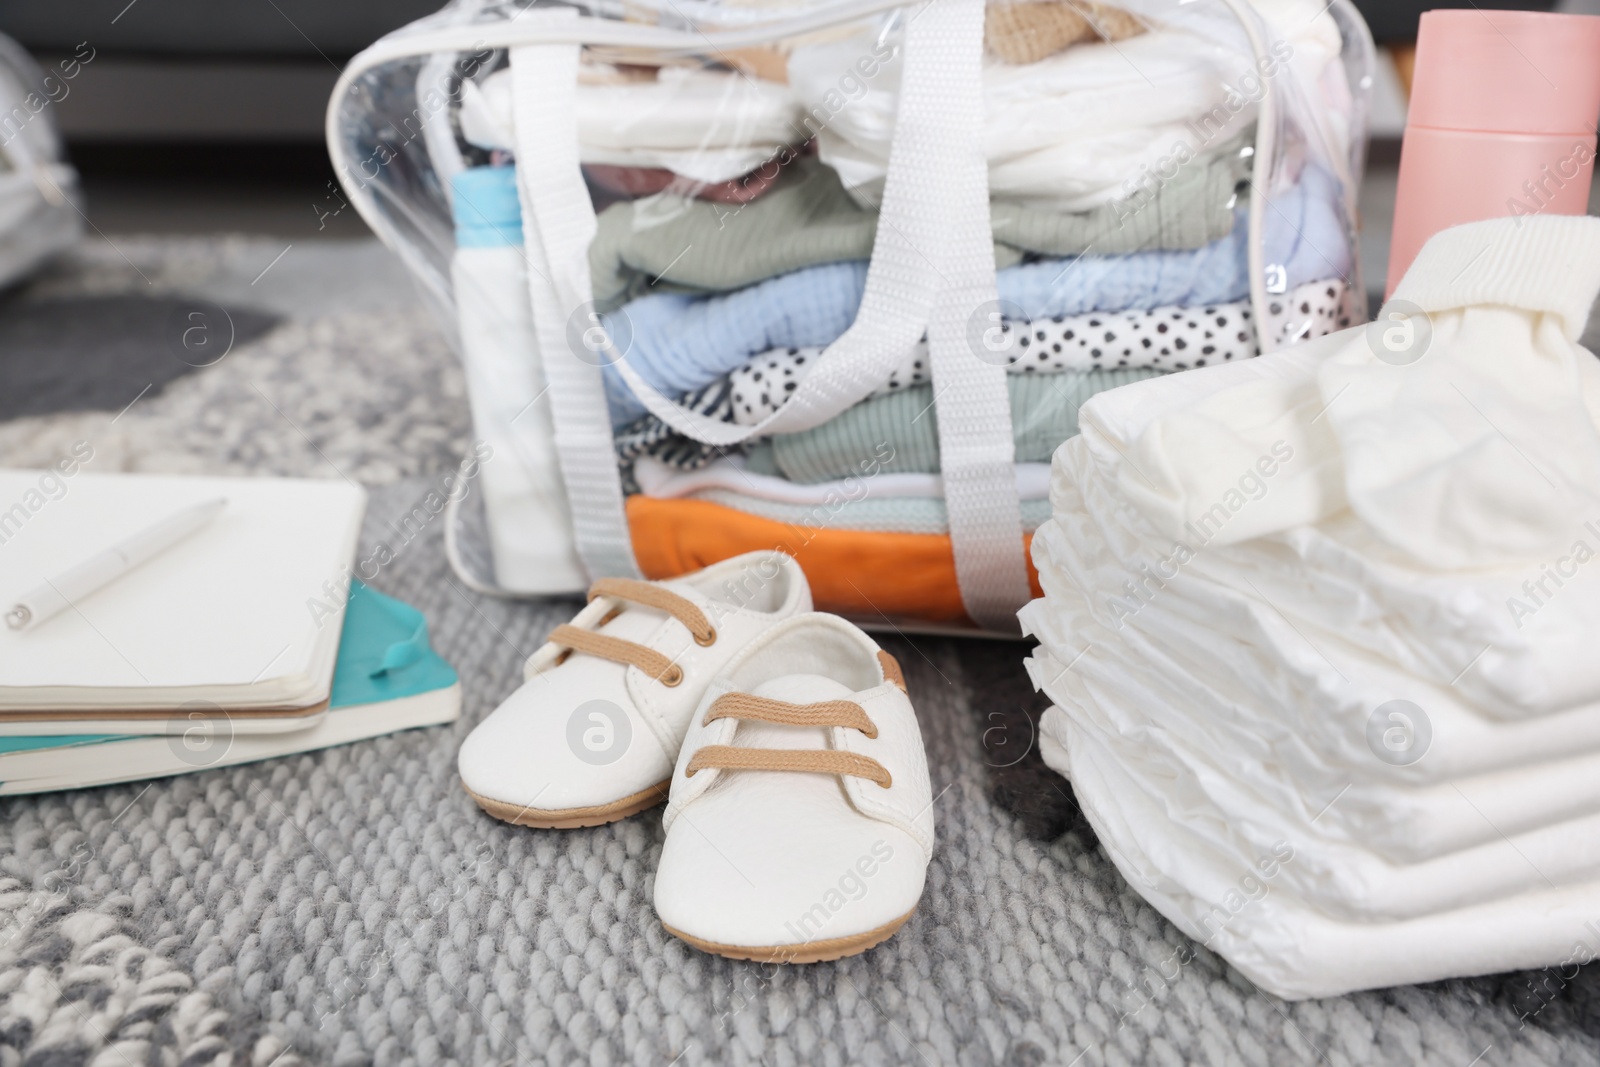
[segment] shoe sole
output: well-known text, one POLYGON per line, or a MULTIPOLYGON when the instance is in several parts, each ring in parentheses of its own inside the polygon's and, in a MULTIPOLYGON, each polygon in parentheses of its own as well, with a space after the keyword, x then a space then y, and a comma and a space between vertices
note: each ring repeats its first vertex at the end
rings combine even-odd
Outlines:
POLYGON ((732 959, 768 963, 788 963, 803 964, 833 961, 863 953, 892 937, 914 915, 915 907, 904 915, 878 928, 859 934, 825 940, 778 946, 752 947, 725 944, 703 940, 663 924, 667 932, 702 951, 732 959))
POLYGON ((620 820, 662 803, 668 798, 670 779, 609 804, 568 809, 538 809, 495 800, 479 795, 463 784, 463 788, 484 811, 498 819, 515 825, 549 829, 567 829, 599 826, 620 820))

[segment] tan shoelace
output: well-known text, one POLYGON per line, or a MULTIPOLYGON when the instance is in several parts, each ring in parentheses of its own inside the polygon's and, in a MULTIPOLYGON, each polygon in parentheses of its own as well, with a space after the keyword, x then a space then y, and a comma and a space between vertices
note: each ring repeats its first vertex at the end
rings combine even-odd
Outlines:
MULTIPOLYGON (((683 681, 682 668, 660 652, 635 642, 585 630, 569 624, 561 624, 546 639, 566 649, 625 665, 635 666, 664 685, 675 686, 683 681)), ((629 579, 607 578, 596 581, 589 590, 588 600, 605 597, 656 609, 676 618, 685 625, 698 645, 705 647, 716 643, 717 632, 700 608, 691 601, 657 584, 629 579)))
MULTIPOLYGON (((714 744, 697 750, 684 773, 691 777, 700 769, 719 769, 792 771, 854 776, 869 779, 886 789, 893 785, 890 773, 880 762, 868 757, 837 750, 802 750, 749 748, 714 744)), ((728 693, 715 700, 707 713, 703 724, 727 718, 801 726, 857 728, 869 738, 877 738, 878 730, 861 706, 853 701, 835 700, 802 705, 740 693, 728 693)))

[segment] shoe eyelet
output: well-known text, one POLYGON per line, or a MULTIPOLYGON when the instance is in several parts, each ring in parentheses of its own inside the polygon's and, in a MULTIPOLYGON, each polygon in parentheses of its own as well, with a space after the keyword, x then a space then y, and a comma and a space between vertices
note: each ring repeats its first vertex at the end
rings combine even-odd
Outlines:
POLYGON ((703 637, 699 634, 694 634, 694 639, 696 644, 701 647, 709 647, 715 644, 718 638, 717 630, 713 627, 710 627, 707 634, 703 637))
POLYGON ((684 679, 684 672, 680 665, 672 664, 668 672, 662 674, 658 680, 668 687, 675 687, 682 683, 684 679))

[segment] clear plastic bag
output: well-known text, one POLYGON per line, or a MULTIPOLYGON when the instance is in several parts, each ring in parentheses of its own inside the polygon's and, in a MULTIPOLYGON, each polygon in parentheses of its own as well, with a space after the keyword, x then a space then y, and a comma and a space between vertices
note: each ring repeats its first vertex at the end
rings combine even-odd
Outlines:
POLYGON ((453 562, 479 588, 517 593, 573 591, 603 572, 668 577, 755 547, 785 547, 802 561, 821 607, 883 624, 1003 628, 1034 580, 1018 548, 1048 512, 1046 464, 1093 393, 1143 377, 1240 359, 1366 320, 1354 231, 1373 47, 1350 4, 1263 0, 988 3, 946 0, 923 6, 663 2, 579 5, 458 3, 383 40, 353 61, 329 107, 328 137, 345 195, 414 272, 463 352, 477 431, 487 444, 482 493, 451 521, 453 562))

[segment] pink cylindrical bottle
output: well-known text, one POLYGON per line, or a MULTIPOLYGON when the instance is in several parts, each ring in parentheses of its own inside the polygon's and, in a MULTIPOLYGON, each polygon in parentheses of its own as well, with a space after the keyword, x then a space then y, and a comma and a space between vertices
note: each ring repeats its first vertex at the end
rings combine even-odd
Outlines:
POLYGON ((1600 114, 1600 17, 1472 8, 1430 11, 1421 16, 1414 80, 1402 150, 1386 291, 1391 293, 1427 239, 1443 228, 1489 218, 1545 213, 1585 214, 1596 148, 1596 121, 1600 114))

